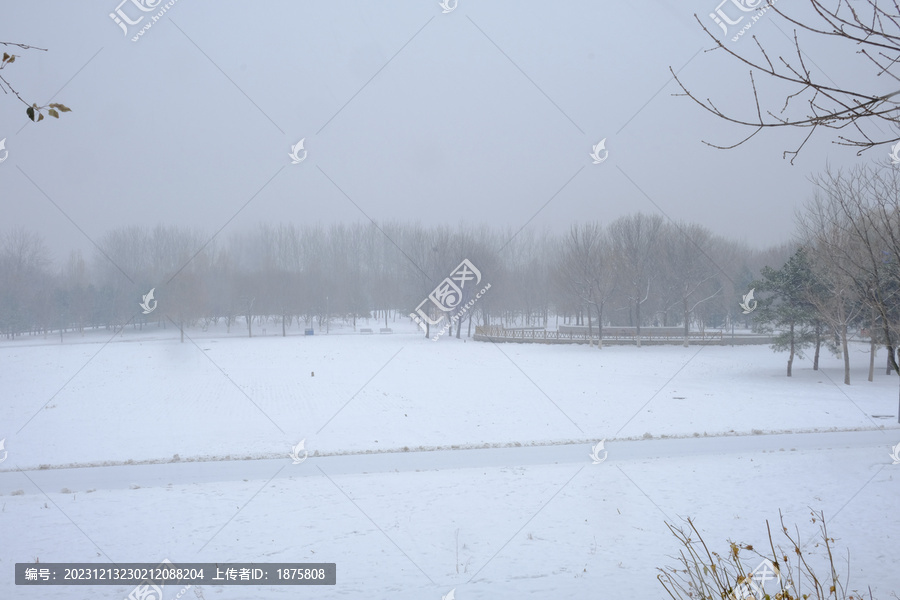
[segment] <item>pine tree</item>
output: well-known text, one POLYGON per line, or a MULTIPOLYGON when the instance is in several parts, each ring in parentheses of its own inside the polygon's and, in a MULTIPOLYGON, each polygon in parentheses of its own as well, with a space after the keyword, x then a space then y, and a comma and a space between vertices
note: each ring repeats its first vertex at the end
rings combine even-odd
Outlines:
POLYGON ((773 351, 789 351, 787 366, 787 377, 792 376, 792 364, 795 356, 802 358, 804 349, 815 344, 816 338, 814 325, 818 318, 815 308, 808 298, 810 293, 816 286, 816 280, 806 250, 800 247, 779 270, 764 266, 761 272, 762 279, 753 284, 760 295, 760 307, 756 314, 755 320, 762 332, 776 333, 772 346, 773 351))

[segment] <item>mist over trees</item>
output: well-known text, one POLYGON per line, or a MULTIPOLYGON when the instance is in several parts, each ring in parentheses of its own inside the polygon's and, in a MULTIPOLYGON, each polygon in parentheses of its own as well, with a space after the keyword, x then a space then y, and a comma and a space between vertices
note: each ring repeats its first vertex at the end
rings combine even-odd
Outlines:
MULTIPOLYGON (((8 338, 27 335, 65 335, 91 328, 175 327, 182 330, 220 325, 243 335, 327 330, 334 322, 354 328, 409 320, 409 316, 464 258, 476 266, 491 288, 448 333, 470 336, 475 325, 556 329, 560 324, 584 327, 601 348, 603 327, 683 327, 685 346, 691 330, 751 327, 774 335, 773 349, 789 351, 787 373, 790 377, 793 358, 814 347, 814 369, 823 346, 844 359, 846 384, 850 383, 849 343, 859 331, 871 345, 889 347, 888 370, 895 370, 900 318, 900 176, 894 168, 871 166, 839 173, 826 172, 815 179, 816 193, 797 214, 796 241, 757 251, 692 223, 668 221, 657 215, 636 212, 606 224, 584 221, 561 233, 516 232, 485 227, 426 227, 412 223, 360 224, 323 226, 267 225, 221 237, 181 226, 121 227, 97 239, 94 253, 87 257, 76 251, 53 263, 39 234, 15 227, 0 237, 0 333, 8 338), (741 297, 755 286, 760 310, 747 315, 740 308, 741 297), (147 313, 139 303, 152 288, 155 309, 147 313)), ((875 364, 870 357, 870 380, 875 364)))
POLYGON ((0 237, 0 333, 9 339, 24 335, 61 335, 96 328, 176 327, 180 330, 222 325, 243 335, 329 330, 331 324, 391 327, 391 323, 409 319, 426 298, 466 258, 492 286, 448 333, 471 336, 475 325, 556 329, 561 324, 584 327, 601 348, 603 327, 682 327, 686 346, 691 330, 746 328, 773 335, 773 349, 789 351, 786 374, 790 377, 794 358, 813 348, 813 368, 817 370, 822 346, 844 360, 844 384, 850 384, 850 341, 861 338, 870 344, 869 380, 873 379, 875 348, 888 348, 887 372, 896 371, 900 341, 900 173, 890 165, 872 165, 839 172, 828 171, 814 178, 815 193, 796 215, 797 232, 794 240, 762 251, 718 235, 702 226, 638 212, 605 224, 594 221, 575 224, 562 233, 502 230, 485 226, 430 227, 409 223, 312 225, 262 224, 251 230, 220 236, 180 226, 122 227, 103 234, 89 258, 76 251, 53 263, 39 234, 16 227, 0 237), (740 306, 742 296, 755 287, 760 310, 745 315, 740 306), (144 311, 139 303, 153 289, 154 310, 144 311))
POLYGON ((605 225, 595 222, 573 225, 570 231, 557 234, 478 227, 429 227, 408 223, 334 225, 329 227, 261 224, 252 230, 220 236, 182 226, 122 227, 103 234, 90 257, 77 252, 53 263, 39 234, 16 227, 0 237, 0 333, 6 337, 83 332, 86 328, 207 327, 221 323, 250 336, 264 328, 283 335, 310 327, 325 330, 335 321, 356 327, 361 319, 385 325, 405 319, 464 258, 472 262, 491 286, 450 334, 470 336, 474 325, 555 327, 559 324, 582 325, 594 331, 605 325, 652 326, 682 326, 693 329, 747 326, 750 322, 737 305, 747 286, 767 263, 780 265, 790 252, 786 246, 760 252, 717 235, 696 224, 668 222, 658 216, 636 212, 605 225), (152 288, 158 308, 145 315, 139 303, 152 288))

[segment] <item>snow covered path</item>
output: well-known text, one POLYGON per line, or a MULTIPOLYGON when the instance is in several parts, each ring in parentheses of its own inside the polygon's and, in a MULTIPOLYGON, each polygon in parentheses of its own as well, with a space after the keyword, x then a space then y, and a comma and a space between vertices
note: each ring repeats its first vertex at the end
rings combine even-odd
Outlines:
MULTIPOLYGON (((575 597, 664 597, 654 569, 671 564, 678 547, 664 525, 691 516, 713 547, 725 552, 728 538, 764 547, 765 521, 776 522, 781 509, 789 526, 799 525, 805 541, 816 533, 809 521, 809 509, 824 510, 841 557, 850 549, 852 584, 871 585, 878 599, 900 588, 893 551, 900 536, 900 521, 891 515, 900 487, 900 465, 892 465, 888 453, 900 431, 868 431, 607 442, 608 460, 591 465, 589 444, 317 457, 294 466, 289 459, 140 465, 2 473, 0 569, 11 570, 13 562, 119 561, 150 562, 168 558, 174 561, 336 562, 339 584, 326 588, 230 587, 202 586, 203 599, 233 600, 346 598, 439 599, 453 588, 461 599, 575 597), (24 493, 9 496, 11 486, 24 493)), ((58 600, 76 597, 68 587, 18 589, 7 578, 0 586, 0 597, 58 600)), ((90 587, 91 599, 122 600, 130 590, 123 587, 90 587)))
MULTIPOLYGON (((149 464, 38 470, 27 470, 27 477, 16 471, 0 472, 0 495, 8 495, 19 489, 27 493, 56 492, 64 488, 73 491, 127 489, 248 480, 267 479, 276 473, 275 478, 287 478, 329 475, 344 475, 455 469, 518 467, 553 464, 593 465, 589 455, 592 446, 583 444, 561 444, 540 446, 343 455, 339 456, 311 457, 295 466, 290 458, 149 464)), ((894 444, 900 443, 900 430, 855 431, 641 440, 637 441, 605 442, 608 458, 602 463, 608 467, 620 463, 690 457, 752 454, 757 453, 795 451, 821 451, 823 458, 830 453, 852 448, 885 448, 885 460, 890 461, 887 454, 894 444)))

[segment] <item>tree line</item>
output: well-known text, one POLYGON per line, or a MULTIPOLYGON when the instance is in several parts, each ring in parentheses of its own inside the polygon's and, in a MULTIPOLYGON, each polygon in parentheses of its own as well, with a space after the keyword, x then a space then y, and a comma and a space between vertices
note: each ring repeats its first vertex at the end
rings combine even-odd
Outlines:
POLYGON ((887 374, 898 370, 898 337, 900 333, 900 171, 892 164, 867 164, 844 170, 828 170, 813 178, 814 194, 796 213, 796 249, 780 268, 765 267, 754 285, 761 294, 755 321, 759 330, 776 332, 775 350, 788 350, 787 375, 791 376, 792 360, 807 348, 814 348, 813 367, 817 370, 821 346, 825 345, 844 361, 844 383, 850 385, 850 359, 849 344, 855 335, 869 343, 869 381, 873 378, 875 349, 880 346, 887 348, 887 374))
POLYGON ((223 322, 229 330, 238 324, 251 336, 254 325, 275 327, 283 334, 295 326, 327 328, 334 321, 355 325, 359 320, 378 319, 388 326, 392 320, 405 319, 464 258, 477 267, 491 288, 458 325, 454 334, 470 333, 473 325, 555 327, 560 323, 585 326, 592 331, 605 325, 710 327, 719 328, 750 323, 737 303, 765 264, 781 264, 791 249, 785 244, 762 251, 715 234, 698 224, 670 222, 655 214, 634 213, 603 226, 597 222, 577 224, 564 233, 516 231, 485 226, 433 227, 398 222, 324 226, 267 225, 225 236, 212 236, 198 229, 176 226, 118 227, 99 238, 90 257, 73 250, 65 260, 53 263, 40 234, 17 227, 5 232, 0 247, 0 332, 8 338, 83 331, 87 328, 142 328, 149 324, 185 327, 206 327, 223 322), (152 288, 158 308, 146 315, 138 304, 152 288))

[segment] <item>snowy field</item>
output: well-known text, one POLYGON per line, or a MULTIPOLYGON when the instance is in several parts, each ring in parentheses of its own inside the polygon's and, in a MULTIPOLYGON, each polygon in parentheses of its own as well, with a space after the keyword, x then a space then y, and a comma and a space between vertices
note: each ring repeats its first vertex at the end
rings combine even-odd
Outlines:
POLYGON ((174 331, 153 329, 115 337, 101 331, 59 340, 34 338, 0 344, 4 389, 1 433, 9 456, 0 466, 0 598, 125 598, 130 587, 15 587, 11 575, 14 562, 157 562, 165 558, 185 562, 336 562, 338 584, 333 587, 201 587, 196 598, 440 598, 454 588, 456 598, 664 598, 655 568, 672 564, 679 547, 664 525, 691 516, 713 547, 725 553, 728 539, 764 546, 765 521, 777 522, 779 508, 807 539, 815 533, 808 511, 824 510, 841 556, 851 551, 851 584, 871 586, 876 599, 900 592, 895 550, 900 539, 900 520, 892 513, 900 490, 900 469, 888 455, 897 442, 897 379, 884 376, 884 351, 878 356, 875 382, 866 382, 868 355, 854 347, 852 386, 844 386, 841 360, 825 355, 817 373, 808 359, 795 361, 793 378, 784 377, 786 356, 764 346, 604 348, 483 343, 446 338, 433 343, 409 329, 403 334, 240 337, 240 333, 191 331, 182 345, 174 331), (311 458, 295 466, 287 454, 302 438, 311 458), (591 445, 605 438, 608 460, 592 465, 591 445))
POLYGON ((866 382, 868 354, 854 347, 852 386, 842 386, 841 360, 823 356, 824 370, 812 371, 810 361, 796 360, 794 378, 785 378, 785 355, 776 355, 765 346, 665 346, 588 348, 576 345, 494 344, 443 338, 434 343, 413 332, 388 335, 341 334, 255 338, 192 331, 192 339, 179 344, 177 332, 152 329, 144 334, 128 331, 111 341, 107 331, 69 337, 64 344, 39 339, 0 344, 4 373, 5 430, 11 459, 19 468, 112 462, 206 458, 257 458, 281 456, 302 438, 312 455, 461 446, 564 443, 644 437, 871 428, 897 422, 871 415, 897 415, 897 381, 884 376, 884 351, 878 356, 876 381, 866 382))

